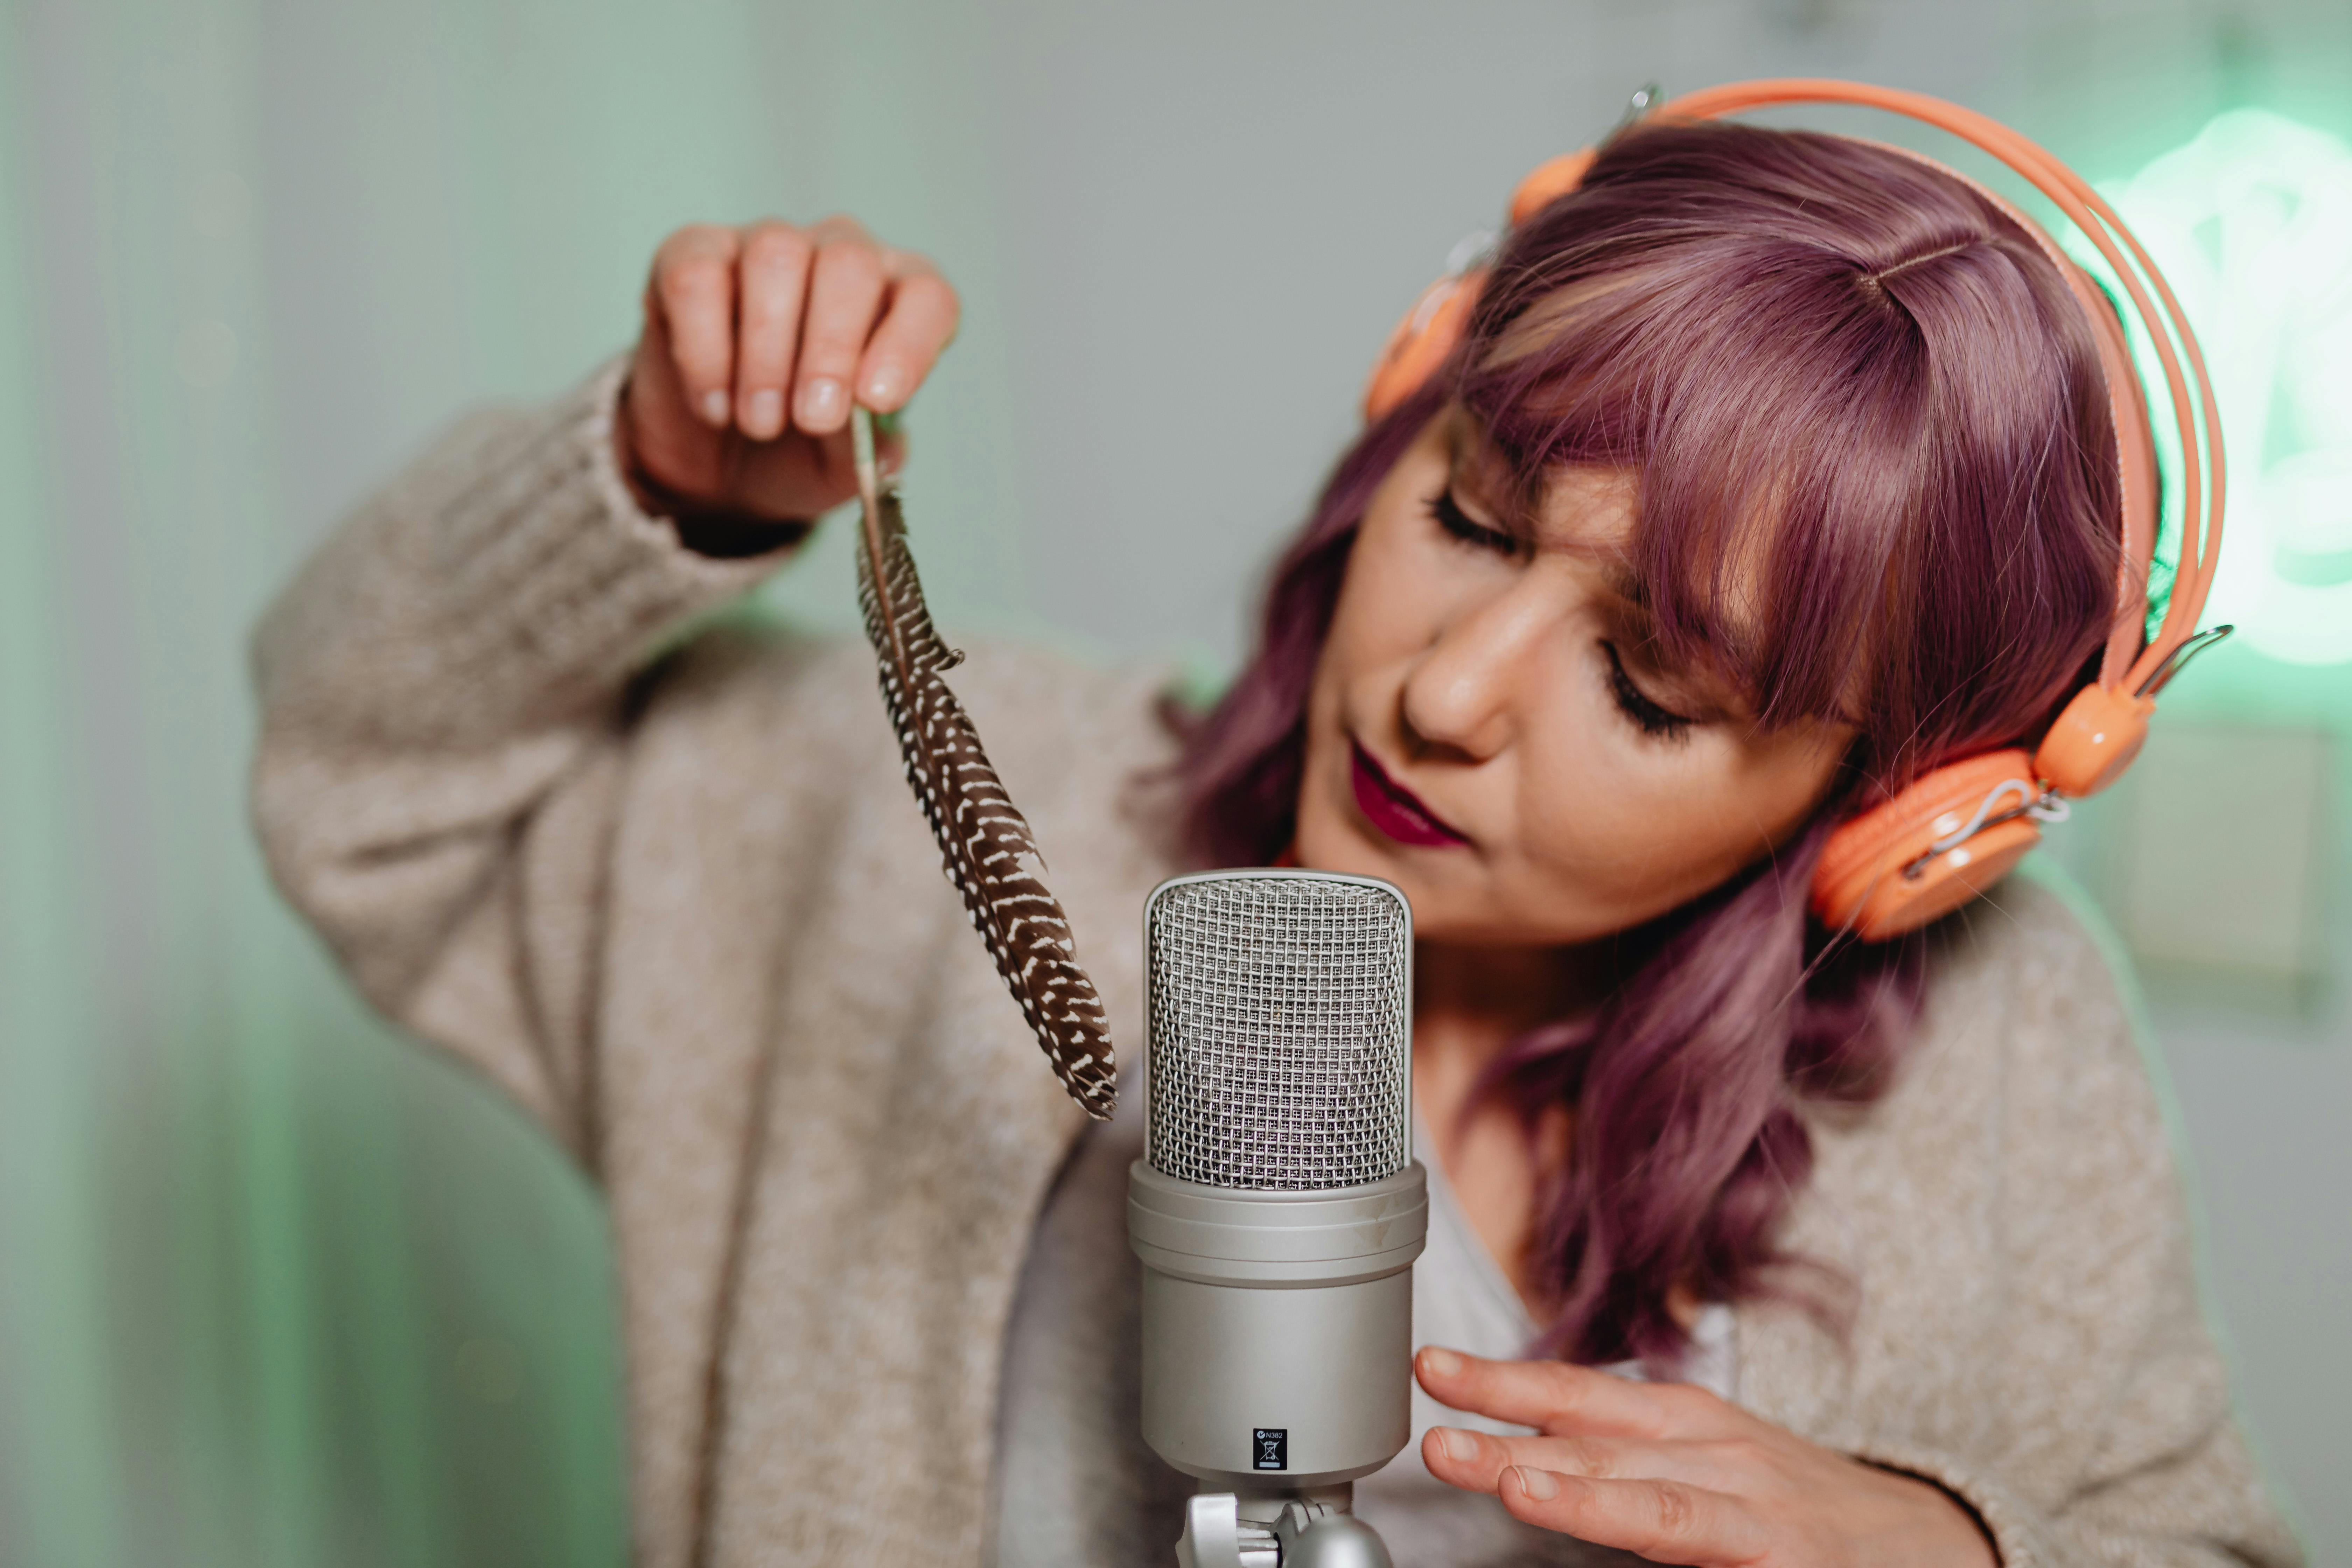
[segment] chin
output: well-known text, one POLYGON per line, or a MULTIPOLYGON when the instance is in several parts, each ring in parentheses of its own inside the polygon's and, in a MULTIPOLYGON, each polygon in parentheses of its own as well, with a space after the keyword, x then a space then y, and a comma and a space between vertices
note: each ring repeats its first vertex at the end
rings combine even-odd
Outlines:
POLYGON ((1310 750, 1294 839, 1299 865, 1314 870, 1378 878, 1394 884, 1404 893, 1412 911, 1416 938, 1442 942, 1496 946, 1547 945, 1576 938, 1553 932, 1545 921, 1515 920, 1486 862, 1470 847, 1426 847, 1401 845, 1362 819, 1352 799, 1345 741, 1324 741, 1310 750))
POLYGON ((1309 753, 1302 784, 1295 837, 1296 852, 1302 866, 1313 869, 1380 878, 1395 883, 1411 896, 1416 889, 1408 849, 1379 834, 1360 817, 1350 794, 1347 744, 1318 736, 1309 753))
POLYGON ((1384 846, 1371 838, 1362 828, 1328 806, 1319 802, 1302 805, 1296 832, 1296 853, 1302 866, 1313 869, 1382 878, 1404 887, 1408 879, 1395 855, 1383 853, 1384 846))
POLYGON ((1320 802, 1302 807, 1296 834, 1297 854, 1302 867, 1316 870, 1379 878, 1398 886, 1412 907, 1415 939, 1441 943, 1496 947, 1568 946, 1593 940, 1631 922, 1546 920, 1511 907, 1513 900, 1488 881, 1486 870, 1467 849, 1426 850, 1392 844, 1346 813, 1320 802), (1423 862, 1435 855, 1455 858, 1434 866, 1423 862))
POLYGON ((1472 934, 1464 921, 1465 904, 1484 902, 1465 889, 1434 886, 1415 860, 1433 854, 1450 854, 1467 860, 1468 850, 1418 850, 1392 843, 1355 819, 1351 811, 1342 812, 1320 803, 1301 810, 1296 838, 1297 858, 1304 868, 1376 878, 1393 883, 1404 893, 1412 910, 1416 937, 1450 941, 1496 939, 1472 934))

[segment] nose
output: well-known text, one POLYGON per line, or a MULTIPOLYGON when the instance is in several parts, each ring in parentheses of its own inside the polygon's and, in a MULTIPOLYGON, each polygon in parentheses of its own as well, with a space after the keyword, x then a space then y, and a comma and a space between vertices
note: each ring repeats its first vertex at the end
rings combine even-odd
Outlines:
POLYGON ((1507 589, 1447 621, 1408 674, 1400 700, 1406 733, 1425 743, 1454 750, 1475 761, 1487 761, 1508 746, 1517 732, 1517 710, 1523 686, 1532 677, 1538 646, 1555 620, 1558 610, 1529 572, 1507 589))

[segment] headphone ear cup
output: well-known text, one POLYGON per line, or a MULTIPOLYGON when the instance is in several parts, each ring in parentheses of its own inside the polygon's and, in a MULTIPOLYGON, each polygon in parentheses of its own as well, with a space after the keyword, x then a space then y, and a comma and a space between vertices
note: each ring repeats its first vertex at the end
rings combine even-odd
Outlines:
POLYGON ((2033 756, 2034 773, 2061 794, 2074 798, 2085 798, 2112 784, 2137 756, 2146 739, 2148 721, 2156 707, 2153 698, 2136 697, 2115 688, 2096 684, 2084 688, 2072 698, 2044 737, 2033 756))
POLYGON ((1430 285, 1392 331, 1367 381, 1362 398, 1362 413, 1367 423, 1377 421, 1413 395, 1451 353, 1461 336, 1486 275, 1481 268, 1442 279, 1430 285))
MULTIPOLYGON (((1460 337, 1485 276, 1480 268, 1433 283, 1391 332, 1367 381, 1362 398, 1362 412, 1367 424, 1377 420, 1412 396, 1452 351, 1460 337)), ((1550 159, 1528 174, 1515 190, 1509 205, 1509 222, 1517 226, 1543 207, 1579 187, 1598 150, 1588 147, 1550 159)))
POLYGON ((1597 149, 1590 146, 1549 159, 1528 174, 1514 191, 1508 208, 1509 221, 1514 227, 1521 225, 1545 206, 1577 189, 1597 154, 1597 149))
POLYGON ((1928 772, 1904 792, 1833 829, 1817 864, 1811 889, 1811 907, 1816 917, 1832 929, 1849 929, 1863 941, 1881 942, 1918 928, 1973 899, 1999 881, 2041 838, 2035 820, 2022 816, 1987 826, 1942 854, 1933 853, 1934 844, 1962 828, 1998 787, 2015 780, 2034 798, 2033 762, 2022 749, 2012 748, 1969 758, 1928 772))

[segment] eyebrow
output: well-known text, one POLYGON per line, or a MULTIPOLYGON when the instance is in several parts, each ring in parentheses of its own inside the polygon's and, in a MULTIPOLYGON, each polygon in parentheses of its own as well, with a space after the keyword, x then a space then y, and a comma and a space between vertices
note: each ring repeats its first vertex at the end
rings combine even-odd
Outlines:
MULTIPOLYGON (((1469 500, 1494 515, 1501 529, 1531 547, 1540 543, 1540 503, 1516 498, 1509 505, 1497 504, 1491 492, 1494 479, 1512 480, 1516 478, 1508 461, 1484 435, 1475 419, 1465 413, 1455 419, 1448 435, 1448 483, 1465 491, 1469 500)), ((1646 632, 1654 621, 1650 585, 1620 549, 1577 546, 1574 551, 1595 563, 1602 575, 1602 589, 1642 621, 1646 632)), ((1711 649, 1717 647, 1713 638, 1702 636, 1699 640, 1711 649)))
POLYGON ((1507 460, 1500 456, 1466 412, 1456 412, 1446 436, 1448 484, 1467 492, 1468 498, 1495 515, 1499 524, 1516 537, 1533 542, 1535 520, 1526 500, 1517 495, 1516 476, 1507 460), (1512 497, 1507 502, 1498 502, 1498 494, 1512 497))
MULTIPOLYGON (((1711 687, 1728 678, 1736 688, 1738 679, 1719 663, 1729 652, 1705 625, 1688 628, 1700 653, 1696 659, 1677 663, 1661 662, 1654 650, 1656 624, 1647 584, 1620 555, 1602 566, 1602 589, 1623 609, 1629 624, 1624 628, 1628 635, 1637 636, 1643 657, 1663 674, 1686 682, 1696 681, 1711 687)), ((1744 693, 1738 700, 1746 703, 1751 700, 1744 693)))
POLYGON ((1611 546, 1572 544, 1554 546, 1587 559, 1601 573, 1602 591, 1646 621, 1653 616, 1652 595, 1647 579, 1634 568, 1622 550, 1611 546))
POLYGON ((1603 585, 1606 591, 1648 620, 1652 613, 1647 582, 1619 556, 1603 567, 1603 585))

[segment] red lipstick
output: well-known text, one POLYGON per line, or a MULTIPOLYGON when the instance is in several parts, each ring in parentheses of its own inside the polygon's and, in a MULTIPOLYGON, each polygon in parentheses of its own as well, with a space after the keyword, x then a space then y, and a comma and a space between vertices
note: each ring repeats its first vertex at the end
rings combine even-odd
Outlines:
POLYGON ((1441 847, 1468 845, 1470 839, 1442 819, 1413 794, 1393 780, 1360 744, 1351 740, 1351 782, 1353 796, 1360 810, 1376 829, 1397 842, 1414 847, 1441 847))

